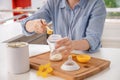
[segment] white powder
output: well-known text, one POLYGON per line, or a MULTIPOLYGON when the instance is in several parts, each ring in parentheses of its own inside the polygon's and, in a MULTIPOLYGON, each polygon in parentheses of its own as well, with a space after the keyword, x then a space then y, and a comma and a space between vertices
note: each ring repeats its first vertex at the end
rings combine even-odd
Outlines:
POLYGON ((29 44, 25 42, 11 42, 13 43, 8 43, 8 47, 18 48, 20 47, 24 47, 29 44))
POLYGON ((50 55, 50 60, 57 61, 62 59, 62 55, 60 54, 55 54, 51 56, 50 55))

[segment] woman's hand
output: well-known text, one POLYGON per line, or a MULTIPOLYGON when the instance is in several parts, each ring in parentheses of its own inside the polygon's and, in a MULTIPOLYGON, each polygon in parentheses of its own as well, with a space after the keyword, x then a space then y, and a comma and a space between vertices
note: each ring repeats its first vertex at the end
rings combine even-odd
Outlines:
POLYGON ((46 22, 44 19, 38 19, 36 20, 32 20, 27 22, 26 25, 26 30, 29 32, 42 33, 44 33, 46 31, 46 27, 47 23, 46 22))
POLYGON ((58 50, 60 50, 58 51, 65 54, 69 54, 73 49, 72 40, 68 39, 70 38, 64 37, 66 38, 63 38, 57 41, 56 43, 56 47, 54 47, 58 50))

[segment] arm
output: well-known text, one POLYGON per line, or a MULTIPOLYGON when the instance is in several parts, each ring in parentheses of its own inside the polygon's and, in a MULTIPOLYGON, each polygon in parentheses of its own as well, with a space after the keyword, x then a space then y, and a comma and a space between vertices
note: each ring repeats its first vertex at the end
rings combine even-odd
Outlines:
POLYGON ((89 52, 91 52, 95 51, 101 47, 101 38, 103 30, 105 20, 106 16, 106 10, 105 5, 103 1, 104 0, 97 0, 97 1, 91 13, 89 22, 86 32, 86 37, 83 39, 86 39, 89 43, 90 47, 89 52))
POLYGON ((56 49, 58 48, 59 50, 60 46, 64 46, 64 48, 60 49, 62 52, 68 51, 68 53, 72 50, 83 50, 91 52, 96 51, 101 46, 101 42, 99 41, 101 41, 101 37, 103 30, 104 23, 106 16, 106 11, 104 3, 103 4, 102 0, 97 0, 97 1, 91 12, 90 19, 89 17, 88 24, 85 35, 86 35, 86 37, 80 40, 72 40, 72 41, 67 38, 63 38, 63 39, 57 42, 56 49))
POLYGON ((104 2, 101 1, 103 0, 97 0, 96 4, 95 5, 92 10, 91 15, 90 13, 90 17, 88 21, 88 26, 86 30, 86 37, 85 38, 81 40, 73 41, 73 45, 74 49, 81 50, 90 51, 88 52, 93 52, 97 50, 101 47, 101 37, 103 30, 105 20, 106 16, 106 10, 104 2))
POLYGON ((57 41, 56 46, 56 50, 57 48, 60 52, 65 53, 69 53, 73 50, 87 50, 91 47, 90 46, 87 40, 83 39, 84 40, 70 40, 70 39, 66 37, 67 38, 63 38, 57 41), (63 47, 60 46, 65 46, 63 47))
POLYGON ((39 25, 40 22, 37 21, 40 19, 44 19, 48 22, 52 21, 51 20, 51 10, 52 12, 51 8, 53 7, 49 6, 52 4, 52 0, 48 0, 48 2, 38 11, 31 16, 27 18, 22 21, 21 22, 22 27, 23 31, 24 34, 29 36, 33 34, 34 34, 34 27, 37 25, 39 25), (36 22, 37 24, 35 24, 36 22), (36 19, 37 19, 37 20, 36 21, 36 19), (33 29, 33 30, 32 31, 32 29, 33 29))

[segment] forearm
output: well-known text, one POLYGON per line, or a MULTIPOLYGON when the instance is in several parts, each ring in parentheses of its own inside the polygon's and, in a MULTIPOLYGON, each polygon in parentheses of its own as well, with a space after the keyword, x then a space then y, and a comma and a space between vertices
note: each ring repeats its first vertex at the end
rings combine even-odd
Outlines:
POLYGON ((87 50, 91 47, 90 46, 89 42, 85 39, 81 40, 74 40, 72 41, 72 45, 73 49, 78 50, 87 50))

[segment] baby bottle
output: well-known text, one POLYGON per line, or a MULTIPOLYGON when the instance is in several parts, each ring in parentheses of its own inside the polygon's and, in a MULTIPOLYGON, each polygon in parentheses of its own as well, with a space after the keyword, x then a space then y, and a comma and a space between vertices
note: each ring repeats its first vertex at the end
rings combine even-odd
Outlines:
POLYGON ((56 48, 55 50, 56 41, 60 39, 61 39, 61 35, 55 34, 53 34, 49 36, 47 40, 48 44, 50 48, 50 60, 53 61, 58 61, 62 60, 62 55, 56 48))

